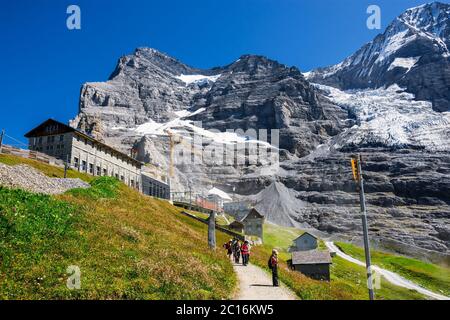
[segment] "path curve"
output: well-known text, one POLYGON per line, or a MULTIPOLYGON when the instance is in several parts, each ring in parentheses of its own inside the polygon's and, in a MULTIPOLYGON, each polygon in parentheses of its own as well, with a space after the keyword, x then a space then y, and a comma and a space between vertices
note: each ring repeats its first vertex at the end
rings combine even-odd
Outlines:
MULTIPOLYGON (((396 273, 379 267, 375 265, 372 265, 372 269, 377 272, 385 278, 389 282, 395 285, 409 289, 415 290, 420 293, 434 299, 441 300, 450 300, 450 297, 438 294, 424 288, 411 281, 404 278, 396 273)), ((346 254, 342 251, 332 242, 324 242, 329 250, 336 253, 337 255, 346 260, 355 264, 365 267, 366 265, 362 262, 346 254)))
POLYGON ((296 294, 281 284, 279 287, 273 287, 271 276, 262 269, 249 263, 246 267, 241 264, 233 263, 234 270, 237 275, 239 284, 239 291, 234 298, 237 300, 297 300, 296 294))

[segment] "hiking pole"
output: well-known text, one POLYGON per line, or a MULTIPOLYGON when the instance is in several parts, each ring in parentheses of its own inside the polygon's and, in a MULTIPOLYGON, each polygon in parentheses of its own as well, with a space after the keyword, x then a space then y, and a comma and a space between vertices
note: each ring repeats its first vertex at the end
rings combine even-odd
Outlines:
POLYGON ((366 268, 368 287, 369 297, 370 300, 374 300, 374 294, 372 277, 371 262, 368 231, 367 217, 365 201, 364 186, 364 180, 362 175, 361 162, 361 155, 353 156, 352 163, 353 174, 355 179, 359 184, 360 205, 363 230, 364 248, 365 252, 366 268))

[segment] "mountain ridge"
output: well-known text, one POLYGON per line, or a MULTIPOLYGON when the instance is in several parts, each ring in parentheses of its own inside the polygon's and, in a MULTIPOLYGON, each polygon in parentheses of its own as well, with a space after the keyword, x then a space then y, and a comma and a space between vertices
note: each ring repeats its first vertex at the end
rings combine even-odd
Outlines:
POLYGON ((402 87, 406 87, 408 92, 413 93, 417 100, 432 101, 434 110, 441 112, 450 111, 450 18, 450 5, 438 2, 434 2, 417 7, 408 9, 389 24, 385 31, 366 44, 339 64, 314 70, 307 74, 309 81, 332 86, 344 90, 355 89, 387 87, 395 83, 402 87))
MULTIPOLYGON (((133 54, 121 58, 111 80, 103 83, 86 83, 81 90, 79 115, 71 124, 128 153, 132 147, 138 151, 137 158, 164 172, 169 172, 170 139, 167 132, 186 142, 177 145, 177 150, 191 154, 192 133, 203 137, 199 152, 203 155, 211 150, 222 150, 225 143, 236 148, 238 141, 250 141, 262 145, 259 137, 254 137, 249 131, 257 132, 261 129, 279 129, 279 145, 271 149, 277 151, 279 161, 268 169, 263 163, 247 164, 183 163, 175 164, 170 187, 175 191, 185 191, 187 185, 195 186, 199 193, 215 186, 251 202, 260 191, 262 207, 281 211, 267 216, 272 223, 307 225, 330 235, 354 238, 361 236, 357 193, 351 178, 349 159, 355 153, 362 153, 371 236, 379 243, 395 244, 396 249, 425 256, 431 251, 448 257, 450 245, 450 160, 447 140, 450 135, 450 113, 438 108, 433 91, 411 93, 422 77, 441 86, 445 84, 440 63, 446 63, 442 55, 433 56, 434 49, 416 61, 416 50, 423 52, 433 41, 422 36, 417 43, 415 33, 403 28, 400 40, 413 36, 412 53, 390 55, 375 72, 382 86, 378 88, 367 87, 342 91, 332 78, 312 83, 314 74, 306 78, 299 70, 262 56, 245 55, 225 66, 204 70, 191 67, 154 49, 140 48, 133 54), (279 183, 273 201, 269 204, 270 184, 279 183), (227 129, 244 131, 230 136, 225 133, 227 129), (277 201, 289 203, 290 207, 277 206, 277 201), (281 183, 288 190, 280 197, 281 183), (405 82, 395 80, 407 74, 405 82), (431 63, 422 64, 427 58, 431 63)), ((339 81, 362 81, 354 75, 371 69, 356 63, 356 69, 349 69, 339 81)), ((372 63, 381 55, 371 56, 361 49, 351 58, 369 58, 366 63, 372 63)), ((395 22, 391 29, 397 32, 395 22)))

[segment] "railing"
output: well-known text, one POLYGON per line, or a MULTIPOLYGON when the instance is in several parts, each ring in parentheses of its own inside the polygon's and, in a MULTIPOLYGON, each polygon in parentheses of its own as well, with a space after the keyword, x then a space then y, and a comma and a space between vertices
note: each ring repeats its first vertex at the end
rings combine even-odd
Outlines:
POLYGON ((45 163, 61 167, 64 167, 64 162, 61 160, 50 156, 40 152, 17 148, 12 146, 3 144, 0 149, 0 154, 12 155, 35 160, 45 163))

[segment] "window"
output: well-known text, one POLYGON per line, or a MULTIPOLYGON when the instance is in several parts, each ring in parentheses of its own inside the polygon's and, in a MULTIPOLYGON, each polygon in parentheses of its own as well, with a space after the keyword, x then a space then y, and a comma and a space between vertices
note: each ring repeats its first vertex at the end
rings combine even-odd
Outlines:
POLYGON ((39 137, 38 139, 38 143, 41 144, 42 144, 42 137, 39 137))
POLYGON ((89 163, 89 173, 93 174, 94 172, 93 173, 94 168, 93 170, 94 167, 92 163, 89 163))
POLYGON ((116 172, 115 177, 117 179, 119 179, 119 176, 116 172))
POLYGON ((64 141, 64 135, 60 135, 59 137, 59 141, 62 142, 64 141))
POLYGON ((103 175, 106 176, 107 174, 107 169, 104 168, 103 171, 103 175))
POLYGON ((124 181, 124 177, 125 176, 121 175, 120 180, 123 181, 124 181))
POLYGON ((97 166, 97 175, 100 176, 101 176, 101 170, 100 166, 97 166))
POLYGON ((86 165, 86 161, 83 160, 82 163, 82 168, 81 166, 82 171, 86 171, 87 169, 86 165))

